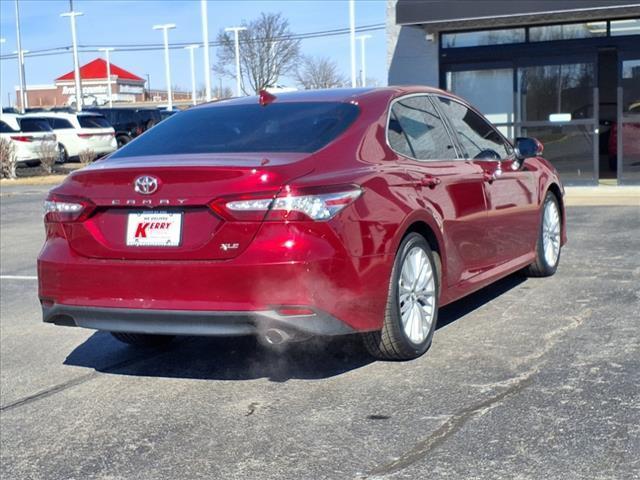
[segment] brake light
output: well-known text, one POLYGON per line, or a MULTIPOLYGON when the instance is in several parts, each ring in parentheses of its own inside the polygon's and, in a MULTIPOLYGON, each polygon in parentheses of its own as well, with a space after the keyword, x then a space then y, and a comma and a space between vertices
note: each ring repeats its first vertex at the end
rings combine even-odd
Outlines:
POLYGON ((95 135, 94 134, 88 133, 79 133, 76 135, 80 138, 87 139, 85 138, 90 138, 95 135))
POLYGON ((14 135, 10 136, 10 138, 15 141, 26 142, 31 142, 33 141, 33 137, 31 136, 17 135, 14 135))
POLYGON ((44 215, 45 223, 50 223, 71 222, 83 220, 89 216, 91 212, 95 209, 95 205, 89 200, 76 197, 66 197, 54 195, 50 195, 44 203, 44 215))
POLYGON ((287 185, 277 196, 257 195, 250 198, 223 199, 215 202, 212 207, 225 218, 243 221, 322 221, 329 220, 359 197, 363 192, 359 186, 351 186, 329 187, 297 190, 287 185))

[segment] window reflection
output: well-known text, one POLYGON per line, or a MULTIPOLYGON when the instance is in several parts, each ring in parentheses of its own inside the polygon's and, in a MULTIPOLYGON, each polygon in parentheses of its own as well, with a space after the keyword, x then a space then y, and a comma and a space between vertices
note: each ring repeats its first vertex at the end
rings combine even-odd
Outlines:
POLYGON ((525 28, 518 28, 516 29, 510 29, 490 30, 470 32, 450 33, 444 34, 442 38, 444 48, 472 47, 477 46, 496 45, 500 44, 519 43, 525 41, 525 28))
POLYGON ((546 121, 553 120, 552 114, 571 114, 570 120, 585 119, 592 117, 593 107, 594 65, 590 63, 568 64, 538 66, 519 68, 518 73, 518 78, 521 108, 521 117, 523 121, 546 121))
POLYGON ((627 19, 621 20, 611 21, 610 25, 611 31, 611 36, 634 35, 640 34, 640 19, 627 19))
POLYGON ((534 27, 530 27, 529 32, 529 40, 533 42, 588 38, 595 37, 606 36, 607 26, 605 21, 595 22, 573 24, 568 24, 534 27))

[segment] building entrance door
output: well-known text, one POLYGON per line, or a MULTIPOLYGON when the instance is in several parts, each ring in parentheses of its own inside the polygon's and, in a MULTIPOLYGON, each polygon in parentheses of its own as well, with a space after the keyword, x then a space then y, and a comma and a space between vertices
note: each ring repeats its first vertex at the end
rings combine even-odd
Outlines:
POLYGON ((612 135, 609 145, 609 153, 611 157, 611 162, 618 172, 618 184, 640 184, 640 53, 630 54, 621 53, 619 61, 618 73, 619 77, 617 93, 617 115, 616 122, 612 128, 612 135))

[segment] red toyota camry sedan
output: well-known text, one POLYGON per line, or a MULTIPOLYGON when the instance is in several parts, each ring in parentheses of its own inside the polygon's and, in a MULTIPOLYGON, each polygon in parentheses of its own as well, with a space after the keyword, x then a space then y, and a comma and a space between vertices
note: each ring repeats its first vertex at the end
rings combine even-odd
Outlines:
POLYGON ((410 359, 422 355, 431 345, 439 308, 522 268, 531 275, 546 276, 555 273, 566 237, 562 184, 555 169, 541 155, 543 146, 533 138, 518 138, 513 145, 467 102, 443 91, 420 86, 295 92, 240 98, 198 106, 170 117, 108 157, 71 174, 63 184, 51 191, 45 203, 46 241, 38 259, 39 295, 45 322, 108 331, 121 341, 137 345, 159 345, 178 335, 232 336, 254 334, 271 345, 313 337, 360 333, 370 353, 382 359, 410 359))

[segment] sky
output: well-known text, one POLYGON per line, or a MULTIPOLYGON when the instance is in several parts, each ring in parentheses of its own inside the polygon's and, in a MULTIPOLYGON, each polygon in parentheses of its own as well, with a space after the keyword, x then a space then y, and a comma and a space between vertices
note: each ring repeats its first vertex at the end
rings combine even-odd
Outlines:
MULTIPOLYGON (((121 44, 162 43, 162 32, 153 30, 152 25, 163 23, 175 23, 177 27, 169 32, 169 42, 183 42, 202 43, 200 0, 74 0, 74 10, 85 14, 77 19, 78 44, 109 47, 121 44)), ((239 25, 243 20, 250 21, 258 17, 260 13, 281 13, 289 22, 292 33, 305 33, 349 27, 349 9, 347 0, 282 0, 278 1, 256 0, 208 0, 209 40, 214 41, 219 31, 225 27, 239 25)), ((19 0, 22 46, 23 50, 36 50, 71 45, 70 19, 58 15, 69 10, 69 0, 19 0)), ((144 78, 149 74, 152 88, 166 88, 162 50, 139 52, 116 52, 111 52, 111 62, 144 78)), ((26 84, 52 84, 55 78, 73 69, 72 52, 53 56, 25 57, 26 84)), ((301 52, 306 55, 329 57, 336 62, 342 74, 348 77, 350 73, 350 47, 348 35, 301 40, 301 52)), ((369 32, 373 37, 366 42, 367 77, 374 79, 382 85, 386 84, 386 46, 384 29, 369 32)), ((14 0, 0 0, 0 36, 6 40, 0 47, 2 56, 10 55, 17 50, 14 0)), ((385 23, 386 0, 356 0, 356 26, 385 23)), ((15 88, 19 83, 17 59, 2 59, 0 63, 1 97, 3 107, 8 105, 8 92, 15 103, 15 88)), ((188 50, 170 50, 172 83, 188 90, 191 84, 188 50)), ((204 85, 204 74, 202 50, 196 51, 196 83, 204 85)), ((81 66, 97 57, 99 53, 80 53, 81 66)), ((223 86, 235 87, 234 78, 222 78, 223 86)), ((218 87, 220 78, 212 72, 212 87, 218 87)), ((294 80, 284 77, 279 84, 294 85, 294 80)), ((212 66, 216 59, 216 48, 212 47, 210 53, 212 66)))

